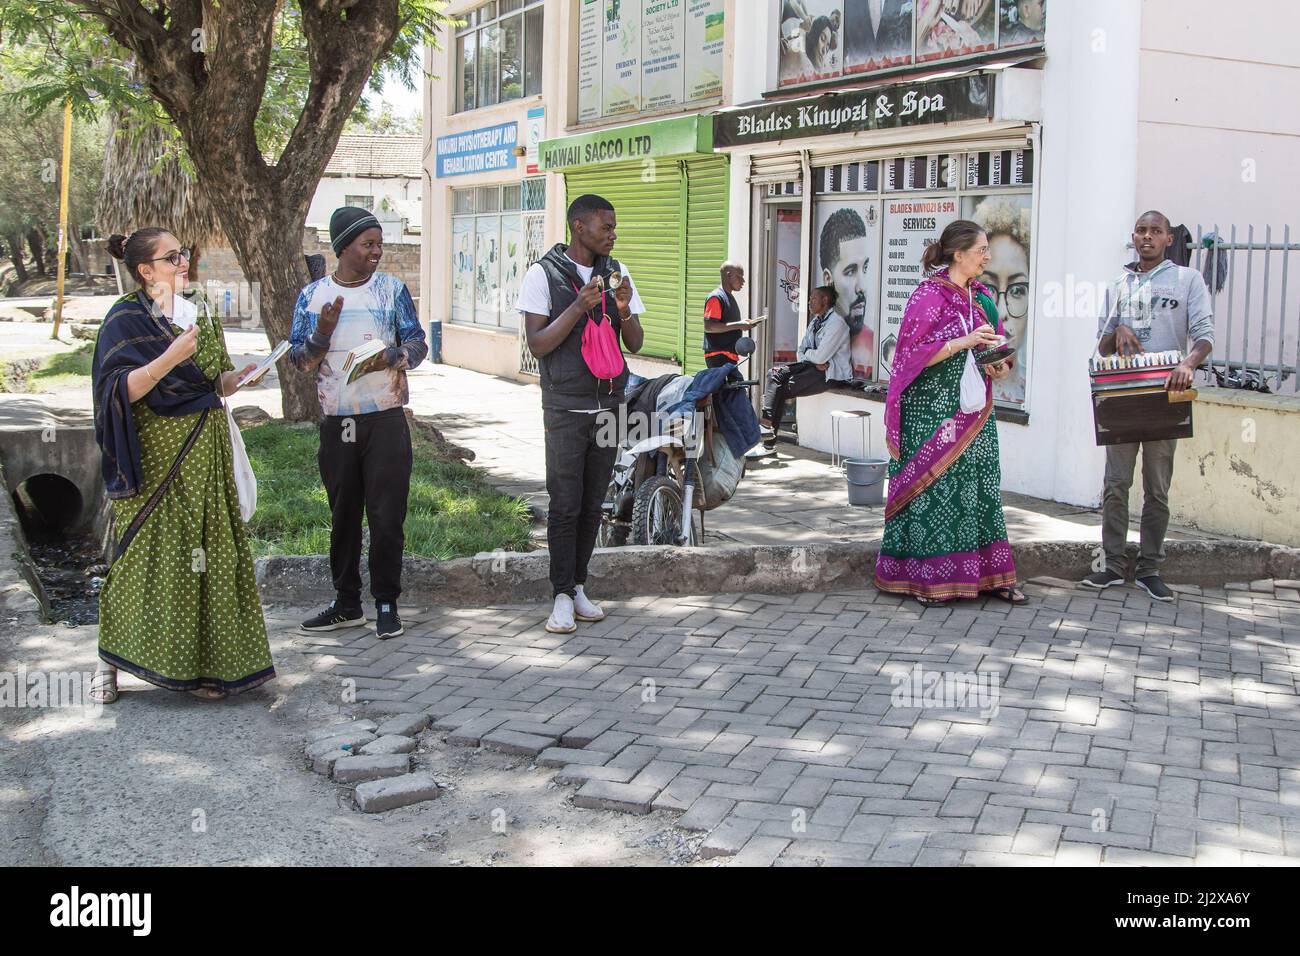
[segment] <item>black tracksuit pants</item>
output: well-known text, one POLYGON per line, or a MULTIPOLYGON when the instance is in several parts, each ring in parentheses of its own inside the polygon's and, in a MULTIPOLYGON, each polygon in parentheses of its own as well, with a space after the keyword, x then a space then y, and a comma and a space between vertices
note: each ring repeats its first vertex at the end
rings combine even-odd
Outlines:
POLYGON ((617 414, 617 409, 598 415, 544 407, 546 479, 549 501, 547 530, 551 581, 554 595, 575 593, 575 585, 586 583, 589 563, 601 521, 601 508, 611 477, 618 450, 616 441, 597 442, 598 436, 608 438, 616 429, 600 428, 608 413, 617 414))
POLYGON ((779 429, 787 401, 792 398, 818 394, 839 383, 828 382, 824 371, 820 370, 812 362, 801 361, 790 364, 774 366, 769 371, 763 399, 764 414, 772 423, 774 429, 779 429))
POLYGON ((339 604, 350 607, 360 606, 361 591, 360 561, 362 541, 362 517, 364 509, 370 532, 369 565, 372 595, 377 602, 396 602, 399 597, 404 543, 403 526, 407 510, 412 462, 411 438, 403 407, 350 416, 327 416, 321 421, 318 463, 332 515, 330 556, 331 572, 339 604))

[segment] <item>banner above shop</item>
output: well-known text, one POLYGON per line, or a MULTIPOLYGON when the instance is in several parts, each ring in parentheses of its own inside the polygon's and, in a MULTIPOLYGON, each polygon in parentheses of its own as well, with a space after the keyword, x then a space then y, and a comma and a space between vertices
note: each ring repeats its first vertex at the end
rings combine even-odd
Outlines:
POLYGON ((713 128, 707 115, 695 115, 636 124, 544 141, 540 145, 540 168, 546 171, 608 163, 641 161, 685 154, 711 152, 713 128))
POLYGON ((519 136, 518 123, 512 122, 438 137, 436 145, 436 174, 438 178, 515 168, 517 164, 514 152, 519 136))
POLYGON ((758 106, 720 112, 713 114, 713 145, 721 148, 846 133, 993 118, 994 84, 992 75, 981 73, 930 81, 781 101, 758 106))

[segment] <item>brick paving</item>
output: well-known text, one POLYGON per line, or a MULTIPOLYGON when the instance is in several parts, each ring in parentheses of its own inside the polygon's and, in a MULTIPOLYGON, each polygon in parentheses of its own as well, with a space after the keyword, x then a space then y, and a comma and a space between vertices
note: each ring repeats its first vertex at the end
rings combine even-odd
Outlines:
POLYGON ((1293 582, 1263 582, 1220 589, 1180 588, 1176 604, 1158 604, 1131 587, 1093 593, 1044 578, 1026 587, 1033 603, 1018 609, 994 600, 934 610, 871 590, 787 596, 744 594, 606 602, 607 619, 566 636, 546 634, 542 605, 430 610, 416 616, 402 638, 380 643, 368 629, 296 637, 332 679, 353 679, 360 700, 382 701, 395 712, 427 712, 450 742, 528 755, 574 789, 575 806, 633 813, 672 812, 678 826, 704 834, 701 857, 729 857, 734 865, 1271 864, 1300 862, 1300 596, 1293 582))

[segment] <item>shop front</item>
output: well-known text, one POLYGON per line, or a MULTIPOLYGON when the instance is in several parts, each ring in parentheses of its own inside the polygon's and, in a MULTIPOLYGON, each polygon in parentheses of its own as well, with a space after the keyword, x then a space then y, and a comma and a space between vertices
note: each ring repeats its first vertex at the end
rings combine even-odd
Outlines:
POLYGON ((593 192, 610 200, 617 212, 617 239, 613 255, 628 267, 647 310, 641 319, 646 335, 641 357, 664 360, 692 372, 702 367, 703 308, 708 295, 718 284, 718 269, 727 256, 729 157, 713 152, 711 117, 699 114, 631 125, 543 141, 539 149, 541 169, 562 175, 564 184, 561 211, 577 196, 593 192))
POLYGON ((860 410, 872 413, 869 449, 856 431, 840 435, 842 453, 884 455, 883 404, 906 301, 922 277, 921 254, 949 223, 962 217, 980 222, 988 230, 992 257, 983 279, 994 291, 1010 337, 1020 356, 1014 376, 999 383, 995 395, 1001 422, 1028 423, 1028 376, 1032 374, 1033 231, 1039 131, 1035 109, 1040 71, 1020 69, 974 70, 959 75, 772 102, 719 112, 714 117, 714 144, 748 180, 750 314, 768 318, 757 330, 761 366, 791 361, 807 322, 806 299, 812 287, 831 285, 851 332, 852 385, 799 399, 784 423, 803 446, 831 452, 833 411, 860 410))

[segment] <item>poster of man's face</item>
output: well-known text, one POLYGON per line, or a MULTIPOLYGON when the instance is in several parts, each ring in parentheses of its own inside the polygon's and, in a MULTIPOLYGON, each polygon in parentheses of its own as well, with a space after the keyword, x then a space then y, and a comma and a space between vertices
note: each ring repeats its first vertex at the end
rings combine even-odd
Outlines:
POLYGON ((870 378, 873 372, 875 349, 875 306, 868 300, 879 290, 879 227, 878 200, 823 200, 816 205, 818 284, 833 286, 836 292, 835 311, 844 317, 850 328, 853 366, 856 378, 870 378), (866 323, 868 315, 874 320, 866 323))
POLYGON ((843 25, 843 0, 781 0, 779 7, 779 81, 782 86, 829 78, 841 73, 843 62, 843 47, 841 36, 843 25))
POLYGON ((1002 9, 999 44, 1002 48, 1043 42, 1045 34, 1046 0, 1000 0, 1002 9))
POLYGON ((962 56, 994 49, 999 0, 916 0, 917 6, 917 62, 962 56))
POLYGON ((912 61, 913 41, 914 0, 844 0, 844 73, 869 72, 908 64, 912 61))

